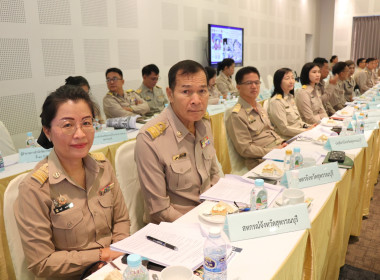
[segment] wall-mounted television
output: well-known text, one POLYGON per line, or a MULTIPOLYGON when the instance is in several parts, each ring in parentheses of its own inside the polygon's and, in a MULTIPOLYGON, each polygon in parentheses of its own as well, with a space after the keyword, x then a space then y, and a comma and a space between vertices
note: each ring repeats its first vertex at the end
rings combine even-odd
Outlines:
POLYGON ((243 49, 244 29, 242 28, 226 26, 210 24, 208 26, 208 58, 210 66, 214 66, 225 58, 232 58, 235 62, 235 66, 243 66, 243 49))

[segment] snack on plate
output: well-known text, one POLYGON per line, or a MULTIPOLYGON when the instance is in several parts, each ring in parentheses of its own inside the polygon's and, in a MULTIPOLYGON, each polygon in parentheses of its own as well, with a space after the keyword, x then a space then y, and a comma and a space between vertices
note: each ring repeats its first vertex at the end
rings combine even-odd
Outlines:
POLYGON ((350 113, 346 111, 341 110, 343 111, 339 112, 342 114, 340 115, 348 115, 350 113))
POLYGON ((230 205, 222 201, 221 201, 217 203, 217 204, 212 207, 211 214, 214 215, 219 215, 226 216, 228 212, 229 213, 234 213, 235 211, 235 209, 230 205))
POLYGON ((109 273, 104 279, 105 280, 122 280, 122 275, 120 271, 116 269, 115 269, 109 273))
POLYGON ((318 140, 316 141, 326 142, 328 139, 329 138, 325 135, 323 134, 315 140, 318 140))
POLYGON ((326 123, 329 124, 335 124, 335 120, 331 119, 328 119, 326 123))
POLYGON ((262 172, 262 174, 269 175, 281 175, 282 171, 280 168, 278 168, 276 164, 272 163, 268 164, 267 164, 263 167, 262 172))

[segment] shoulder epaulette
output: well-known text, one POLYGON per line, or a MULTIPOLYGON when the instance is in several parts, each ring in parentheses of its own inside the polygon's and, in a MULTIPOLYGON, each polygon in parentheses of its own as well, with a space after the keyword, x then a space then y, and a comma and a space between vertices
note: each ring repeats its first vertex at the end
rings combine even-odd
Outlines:
POLYGON ((204 119, 210 120, 210 116, 208 112, 206 110, 206 112, 203 116, 204 119))
POLYGON ((105 155, 101 152, 96 152, 98 153, 89 153, 91 157, 95 159, 95 160, 99 162, 103 162, 107 160, 106 159, 105 155))
POLYGON ((133 89, 129 89, 125 91, 127 92, 127 93, 135 91, 133 89))
POLYGON ((152 126, 147 129, 146 130, 146 131, 150 136, 152 139, 153 140, 163 133, 166 130, 167 126, 168 125, 163 122, 158 122, 158 123, 152 126))
POLYGON ((49 176, 48 169, 48 163, 45 163, 37 170, 33 173, 31 177, 41 184, 41 185, 47 180, 49 176))
POLYGON ((142 92, 142 89, 140 88, 135 91, 138 95, 139 94, 142 92))
POLYGON ((235 106, 233 108, 232 112, 237 113, 239 112, 241 108, 241 104, 239 103, 235 104, 235 106))
POLYGON ((281 94, 277 94, 275 98, 276 99, 277 99, 281 100, 283 97, 281 94))
POLYGON ((106 94, 112 96, 114 95, 110 92, 109 92, 106 94))
POLYGON ((305 89, 307 88, 307 85, 303 85, 302 88, 305 89))

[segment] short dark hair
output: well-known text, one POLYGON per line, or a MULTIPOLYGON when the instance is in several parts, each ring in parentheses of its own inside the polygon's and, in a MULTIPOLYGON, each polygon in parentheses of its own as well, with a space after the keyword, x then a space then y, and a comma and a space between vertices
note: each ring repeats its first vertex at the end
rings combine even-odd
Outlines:
POLYGON ((217 73, 219 76, 220 71, 224 70, 225 67, 230 67, 231 65, 235 63, 236 62, 232 59, 230 58, 226 58, 224 59, 220 62, 217 65, 217 73))
POLYGON ((159 68, 154 64, 150 64, 145 66, 142 68, 142 76, 149 76, 152 72, 156 74, 157 76, 159 73, 159 68))
POLYGON ((364 61, 365 63, 366 61, 366 59, 364 58, 361 58, 357 59, 357 66, 360 66, 358 65, 364 61))
POLYGON ((208 82, 207 73, 203 66, 199 63, 195 61, 191 60, 184 60, 177 63, 171 67, 168 73, 168 78, 169 88, 173 91, 174 91, 176 84, 176 77, 179 71, 181 71, 180 75, 193 74, 200 72, 204 73, 206 77, 206 79, 208 82))
MULTIPOLYGON (((274 73, 273 80, 274 89, 272 95, 272 97, 277 94, 282 94, 280 95, 284 96, 284 93, 282 88, 281 87, 281 83, 283 79, 283 77, 288 73, 293 71, 289 68, 282 68, 280 69, 279 69, 274 73)), ((294 95, 294 87, 290 92, 290 93, 294 95)))
POLYGON ((208 79, 207 79, 208 81, 213 78, 216 74, 216 70, 212 67, 206 66, 205 69, 206 70, 208 79))
POLYGON ((371 58, 367 58, 366 63, 371 63, 369 62, 374 61, 377 59, 372 57, 371 58))
POLYGON ((87 80, 82 76, 70 76, 64 80, 66 85, 83 86, 87 86, 90 90, 90 86, 87 80))
POLYGON ((310 84, 309 73, 311 69, 317 66, 318 68, 319 66, 319 65, 315 63, 311 62, 307 62, 303 67, 301 71, 300 78, 301 83, 302 85, 306 85, 310 84))
POLYGON ((344 70, 347 66, 348 65, 344 62, 338 62, 333 66, 332 71, 333 75, 338 74, 339 74, 344 71, 344 70))
POLYGON ((332 55, 332 57, 330 59, 330 63, 333 62, 334 59, 337 58, 337 55, 332 55))
MULTIPOLYGON (((57 112, 60 105, 70 100, 77 102, 81 100, 85 101, 88 105, 91 111, 93 119, 95 115, 94 110, 94 103, 91 98, 82 88, 78 86, 69 85, 65 85, 60 87, 56 90, 48 95, 43 104, 42 109, 42 113, 40 114, 41 122, 42 126, 46 128, 51 128, 51 122, 55 117, 57 112)), ((42 129, 40 136, 37 141, 42 147, 48 149, 53 147, 53 143, 48 140, 45 134, 42 129)))
POLYGON ((107 73, 113 72, 118 73, 121 77, 122 78, 123 78, 123 74, 122 71, 118 68, 112 67, 114 68, 110 68, 106 70, 105 75, 106 76, 109 74, 107 73))
POLYGON ((354 61, 350 60, 346 60, 345 62, 347 65, 348 66, 355 65, 354 61))
POLYGON ((316 57, 313 61, 313 63, 318 64, 316 65, 320 67, 318 68, 322 68, 326 62, 327 63, 328 63, 327 59, 320 57, 316 57))
POLYGON ((241 84, 241 83, 243 80, 244 76, 248 74, 253 73, 257 74, 260 80, 260 74, 257 68, 252 66, 247 66, 242 68, 237 72, 235 76, 235 80, 237 84, 241 84))

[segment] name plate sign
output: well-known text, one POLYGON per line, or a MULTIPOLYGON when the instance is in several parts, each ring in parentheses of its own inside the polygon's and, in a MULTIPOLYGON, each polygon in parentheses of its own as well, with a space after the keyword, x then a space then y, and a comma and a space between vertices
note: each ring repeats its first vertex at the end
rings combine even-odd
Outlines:
POLYGON ((229 215, 226 216, 224 231, 231 241, 236 241, 256 238, 268 236, 310 228, 310 222, 306 203, 302 203, 300 204, 287 206, 276 208, 271 208, 262 210, 245 212, 229 215))
POLYGON ((341 151, 359 148, 368 147, 367 143, 363 134, 358 134, 356 135, 342 136, 332 137, 328 138, 328 139, 324 147, 326 149, 330 151, 341 151))
POLYGON ((374 111, 369 111, 368 114, 368 118, 377 118, 378 122, 380 119, 380 111, 378 110, 374 111))
POLYGON ((50 154, 51 149, 45 149, 41 147, 33 147, 35 148, 31 148, 19 149, 19 162, 21 163, 34 162, 38 162, 40 161, 50 154))
POLYGON ((377 101, 373 102, 371 102, 367 103, 367 107, 370 109, 380 109, 380 101, 375 102, 377 101))
POLYGON ((117 130, 108 131, 104 131, 96 132, 95 135, 93 145, 103 144, 119 142, 125 141, 128 139, 126 130, 124 129, 115 129, 117 130))
POLYGON ((234 99, 226 100, 225 101, 225 106, 226 108, 230 108, 232 107, 237 103, 238 99, 239 98, 232 98, 234 99))
POLYGON ((291 181, 297 180, 297 177, 292 176, 292 171, 287 171, 282 178, 280 183, 284 186, 289 187, 289 182, 292 182, 292 187, 297 188, 305 188, 339 181, 341 178, 337 162, 331 162, 331 163, 315 166, 308 167, 295 170, 298 172, 298 181, 294 182, 291 181))
POLYGON ((207 108, 207 112, 208 112, 210 116, 225 112, 225 108, 224 104, 219 104, 217 105, 208 105, 207 108))

